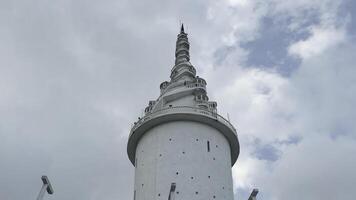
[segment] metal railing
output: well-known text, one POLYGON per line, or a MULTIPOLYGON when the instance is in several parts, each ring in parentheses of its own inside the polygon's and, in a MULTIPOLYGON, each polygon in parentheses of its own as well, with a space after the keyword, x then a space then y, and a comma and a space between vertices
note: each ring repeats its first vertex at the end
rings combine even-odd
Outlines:
POLYGON ((186 86, 186 87, 191 88, 197 87, 201 87, 205 89, 206 87, 206 85, 202 83, 188 83, 186 86))
POLYGON ((138 121, 133 124, 131 131, 131 133, 135 131, 140 125, 149 120, 158 116, 166 114, 181 113, 192 113, 196 114, 196 113, 204 115, 219 121, 229 127, 236 135, 236 130, 232 124, 227 120, 223 117, 215 112, 206 109, 194 107, 184 106, 176 106, 174 107, 169 107, 158 110, 151 113, 147 113, 144 117, 140 118, 139 119, 138 121))
POLYGON ((206 85, 202 83, 198 83, 190 82, 188 84, 187 82, 185 86, 183 83, 170 86, 168 86, 163 90, 161 91, 160 98, 163 95, 169 90, 175 89, 175 88, 183 86, 186 88, 202 88, 206 90, 206 85))

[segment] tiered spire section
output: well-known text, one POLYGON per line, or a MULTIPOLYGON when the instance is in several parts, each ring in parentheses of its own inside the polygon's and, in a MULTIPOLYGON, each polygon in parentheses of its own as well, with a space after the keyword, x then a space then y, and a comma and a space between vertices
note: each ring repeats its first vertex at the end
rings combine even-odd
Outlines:
POLYGON ((161 92, 159 98, 154 101, 150 101, 148 106, 146 107, 145 112, 147 114, 161 110, 161 109, 177 107, 187 107, 203 109, 207 110, 209 112, 216 113, 217 109, 216 106, 216 102, 210 101, 207 95, 206 86, 206 81, 202 78, 196 75, 196 70, 190 62, 189 51, 189 44, 188 40, 187 35, 184 30, 183 24, 177 37, 175 56, 176 57, 175 64, 171 71, 170 81, 165 81, 160 84, 160 88, 161 92))
POLYGON ((171 77, 171 81, 176 81, 184 79, 188 80, 188 79, 192 80, 194 77, 195 79, 196 71, 195 69, 190 62, 189 63, 190 59, 189 50, 190 46, 187 35, 184 30, 184 25, 182 24, 180 32, 177 37, 176 47, 175 56, 175 65, 172 70, 171 77))
POLYGON ((176 59, 175 61, 175 65, 177 65, 184 62, 189 62, 190 58, 189 52, 189 48, 190 46, 188 40, 187 33, 184 32, 184 26, 182 23, 180 32, 178 35, 176 45, 176 51, 175 55, 176 59))

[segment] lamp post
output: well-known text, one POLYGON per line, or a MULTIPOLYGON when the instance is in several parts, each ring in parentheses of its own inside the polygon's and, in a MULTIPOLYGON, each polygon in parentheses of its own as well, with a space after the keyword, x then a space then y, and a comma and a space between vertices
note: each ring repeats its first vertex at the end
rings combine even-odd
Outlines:
POLYGON ((42 176, 41 179, 43 183, 42 187, 37 197, 37 200, 42 200, 45 193, 47 191, 48 194, 53 194, 53 192, 54 192, 52 187, 47 176, 42 176))
POLYGON ((256 200, 256 197, 258 193, 258 189, 253 189, 253 191, 251 193, 250 198, 249 196, 248 200, 256 200))
POLYGON ((169 195, 168 200, 175 200, 175 195, 176 183, 172 183, 171 186, 169 195))

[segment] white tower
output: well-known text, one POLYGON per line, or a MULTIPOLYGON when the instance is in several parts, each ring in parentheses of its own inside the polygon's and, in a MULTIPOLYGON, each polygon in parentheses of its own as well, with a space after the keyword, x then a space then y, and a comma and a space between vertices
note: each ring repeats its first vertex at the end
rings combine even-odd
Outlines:
POLYGON ((135 167, 134 200, 208 200, 221 199, 233 200, 233 188, 231 168, 236 161, 239 154, 239 144, 236 131, 232 124, 217 113, 217 103, 209 100, 206 90, 206 81, 196 75, 196 71, 190 62, 188 37, 182 24, 181 30, 177 37, 175 56, 175 65, 171 71, 170 80, 160 84, 160 96, 155 100, 150 101, 144 116, 134 123, 130 133, 127 149, 129 159, 135 167))

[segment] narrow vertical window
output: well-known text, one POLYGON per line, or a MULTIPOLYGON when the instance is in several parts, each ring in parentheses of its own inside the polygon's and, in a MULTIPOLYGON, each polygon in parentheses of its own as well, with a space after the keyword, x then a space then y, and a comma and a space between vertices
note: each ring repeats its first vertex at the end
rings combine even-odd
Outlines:
POLYGON ((207 151, 210 152, 210 143, 211 142, 207 141, 207 151))
POLYGON ((136 190, 134 190, 134 200, 136 199, 136 190))

